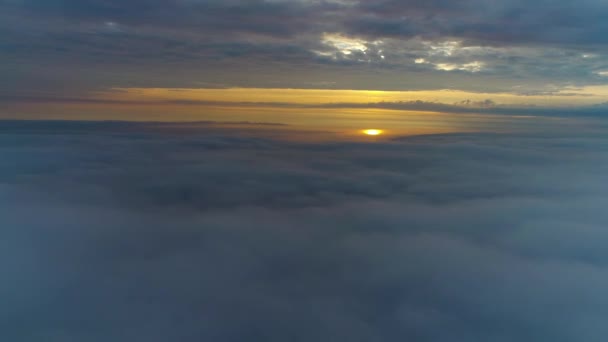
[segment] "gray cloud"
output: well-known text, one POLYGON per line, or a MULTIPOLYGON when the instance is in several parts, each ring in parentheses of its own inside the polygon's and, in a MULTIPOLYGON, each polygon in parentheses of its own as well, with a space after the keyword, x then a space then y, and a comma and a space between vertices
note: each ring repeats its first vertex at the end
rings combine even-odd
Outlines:
POLYGON ((577 132, 562 135, 488 134, 453 134, 413 137, 378 143, 296 143, 244 136, 201 123, 196 130, 177 130, 173 125, 124 123, 4 122, 0 127, 0 271, 10 280, 0 284, 0 337, 7 340, 32 341, 136 341, 230 341, 403 341, 481 340, 486 341, 602 341, 606 335, 608 273, 605 234, 608 164, 606 135, 577 132))
POLYGON ((372 3, 361 2, 358 8, 360 16, 349 21, 354 31, 379 36, 426 36, 433 38, 448 36, 461 38, 467 41, 478 41, 491 45, 549 44, 588 46, 600 46, 605 43, 605 36, 601 32, 606 30, 600 18, 606 15, 608 8, 604 2, 595 0, 582 1, 538 1, 533 3, 516 0, 501 0, 489 1, 469 0, 456 2, 444 1, 430 1, 424 2, 387 0, 372 3))
POLYGON ((555 84, 560 87, 589 84, 606 84, 606 78, 597 73, 607 70, 604 18, 608 9, 602 1, 540 1, 533 3, 514 0, 444 2, 382 1, 372 3, 351 1, 103 1, 8 1, 0 1, 0 43, 4 78, 0 90, 6 93, 48 92, 58 97, 58 88, 68 92, 90 91, 115 86, 192 87, 201 82, 238 86, 307 88, 314 84, 330 84, 332 88, 383 89, 442 89, 447 85, 467 90, 508 91, 522 84, 540 92, 555 84), (322 41, 325 33, 338 34, 360 41, 368 50, 348 53, 322 41), (457 41, 461 44, 449 54, 438 54, 434 47, 457 41), (427 60, 428 64, 413 63, 420 58, 427 60))

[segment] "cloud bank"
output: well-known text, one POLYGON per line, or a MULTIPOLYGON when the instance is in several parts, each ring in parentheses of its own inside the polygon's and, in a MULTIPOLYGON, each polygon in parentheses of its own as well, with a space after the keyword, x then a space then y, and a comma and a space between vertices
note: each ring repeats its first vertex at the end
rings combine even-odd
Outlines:
POLYGON ((605 134, 530 135, 520 134, 453 134, 413 137, 373 143, 299 143, 244 136, 205 125, 183 132, 159 124, 3 122, 0 128, 0 272, 6 277, 0 286, 0 338, 9 341, 288 341, 604 341, 606 333, 608 275, 607 232, 608 142, 605 134))
POLYGON ((115 0, 2 0, 0 4, 0 45, 4 52, 0 58, 4 80, 0 88, 3 92, 24 95, 41 92, 58 96, 81 91, 92 91, 114 87, 172 87, 193 88, 201 85, 270 88, 313 88, 321 83, 337 89, 369 89, 402 90, 457 88, 472 91, 517 92, 522 86, 534 91, 574 86, 606 84, 605 73, 608 67, 606 40, 608 5, 600 0, 523 1, 519 0, 411 1, 306 1, 260 0, 248 1, 186 0, 182 1, 154 0, 123 1, 115 0))

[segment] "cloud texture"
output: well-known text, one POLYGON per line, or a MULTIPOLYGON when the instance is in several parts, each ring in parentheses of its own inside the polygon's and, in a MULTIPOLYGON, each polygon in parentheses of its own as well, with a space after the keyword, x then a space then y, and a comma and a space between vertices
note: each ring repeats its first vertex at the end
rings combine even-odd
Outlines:
POLYGON ((85 90, 91 91, 113 87, 218 87, 227 86, 281 88, 313 88, 323 84, 340 89, 436 89, 453 88, 475 91, 518 91, 523 87, 536 91, 573 86, 605 84, 608 67, 606 38, 608 7, 603 0, 551 0, 533 2, 517 0, 414 1, 260 0, 249 1, 183 0, 178 1, 160 0, 121 1, 117 0, 1 0, 0 5, 0 45, 4 52, 0 59, 6 76, 0 90, 9 93, 49 92, 57 96, 85 90))
POLYGON ((608 141, 605 134, 591 135, 455 134, 414 137, 374 143, 298 143, 243 136, 206 125, 183 132, 166 124, 4 122, 0 131, 0 271, 5 279, 0 286, 0 338, 9 341, 379 341, 603 341, 607 333, 608 303, 607 241, 608 141))

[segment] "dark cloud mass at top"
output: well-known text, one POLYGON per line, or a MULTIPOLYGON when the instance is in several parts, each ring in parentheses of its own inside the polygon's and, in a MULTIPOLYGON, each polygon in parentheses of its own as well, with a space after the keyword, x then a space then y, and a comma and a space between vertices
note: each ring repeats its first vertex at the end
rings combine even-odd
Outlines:
POLYGON ((207 123, 182 131, 169 124, 33 122, 4 122, 0 127, 0 272, 5 277, 0 286, 0 338, 7 341, 321 341, 605 341, 608 310, 607 240, 608 142, 605 134, 456 134, 412 137, 377 143, 297 143, 242 136, 207 123))
POLYGON ((404 38, 415 35, 437 38, 444 37, 461 38, 466 40, 487 39, 493 44, 519 44, 533 42, 541 44, 605 44, 605 25, 601 19, 608 13, 608 6, 603 1, 545 0, 532 3, 518 0, 414 1, 385 0, 370 2, 361 1, 253 0, 238 0, 220 1, 210 0, 170 1, 166 0, 106 1, 91 0, 87 1, 24 0, 20 1, 4 1, 3 6, 10 12, 50 19, 62 18, 70 20, 110 22, 114 20, 125 25, 148 25, 160 28, 191 29, 201 29, 200 34, 237 32, 258 33, 280 36, 321 32, 332 32, 341 31, 346 34, 364 33, 379 39, 394 36, 404 38))
POLYGON ((608 5, 602 0, 549 0, 537 1, 503 0, 427 1, 249 0, 214 1, 194 0, 81 1, 71 0, 3 0, 0 4, 0 45, 6 77, 0 89, 6 92, 57 91, 56 79, 63 79, 63 91, 92 90, 117 86, 196 87, 201 84, 227 86, 308 88, 323 83, 344 89, 440 89, 457 86, 467 90, 513 91, 513 87, 529 84, 537 90, 558 86, 606 84, 606 38, 608 5), (328 34, 357 41, 357 47, 329 38, 328 34), (472 73, 480 81, 469 82, 472 73), (428 63, 414 63, 422 58, 428 63))

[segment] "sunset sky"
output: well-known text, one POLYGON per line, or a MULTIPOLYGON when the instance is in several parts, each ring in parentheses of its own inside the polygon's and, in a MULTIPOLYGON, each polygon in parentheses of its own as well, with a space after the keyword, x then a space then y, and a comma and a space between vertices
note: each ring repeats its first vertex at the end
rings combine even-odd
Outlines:
POLYGON ((0 342, 607 342, 608 325, 608 0, 0 0, 0 342))
MULTIPOLYGON (((3 76, 0 85, 0 117, 18 119, 136 120, 141 121, 268 121, 306 126, 357 127, 370 124, 356 120, 362 113, 386 126, 398 111, 399 122, 392 120, 402 133, 421 112, 472 114, 593 117, 608 106, 608 56, 605 18, 608 14, 608 5, 600 0, 519 1, 515 0, 416 1, 296 0, 142 0, 124 1, 102 0, 1 0, 0 5, 0 70, 3 76), (305 117, 315 108, 324 109, 323 119, 305 117)), ((449 130, 478 130, 463 120, 461 125, 450 125, 449 130)), ((431 124, 437 117, 430 116, 425 131, 441 130, 431 124)), ((477 124, 484 124, 486 116, 476 118, 477 124)))

